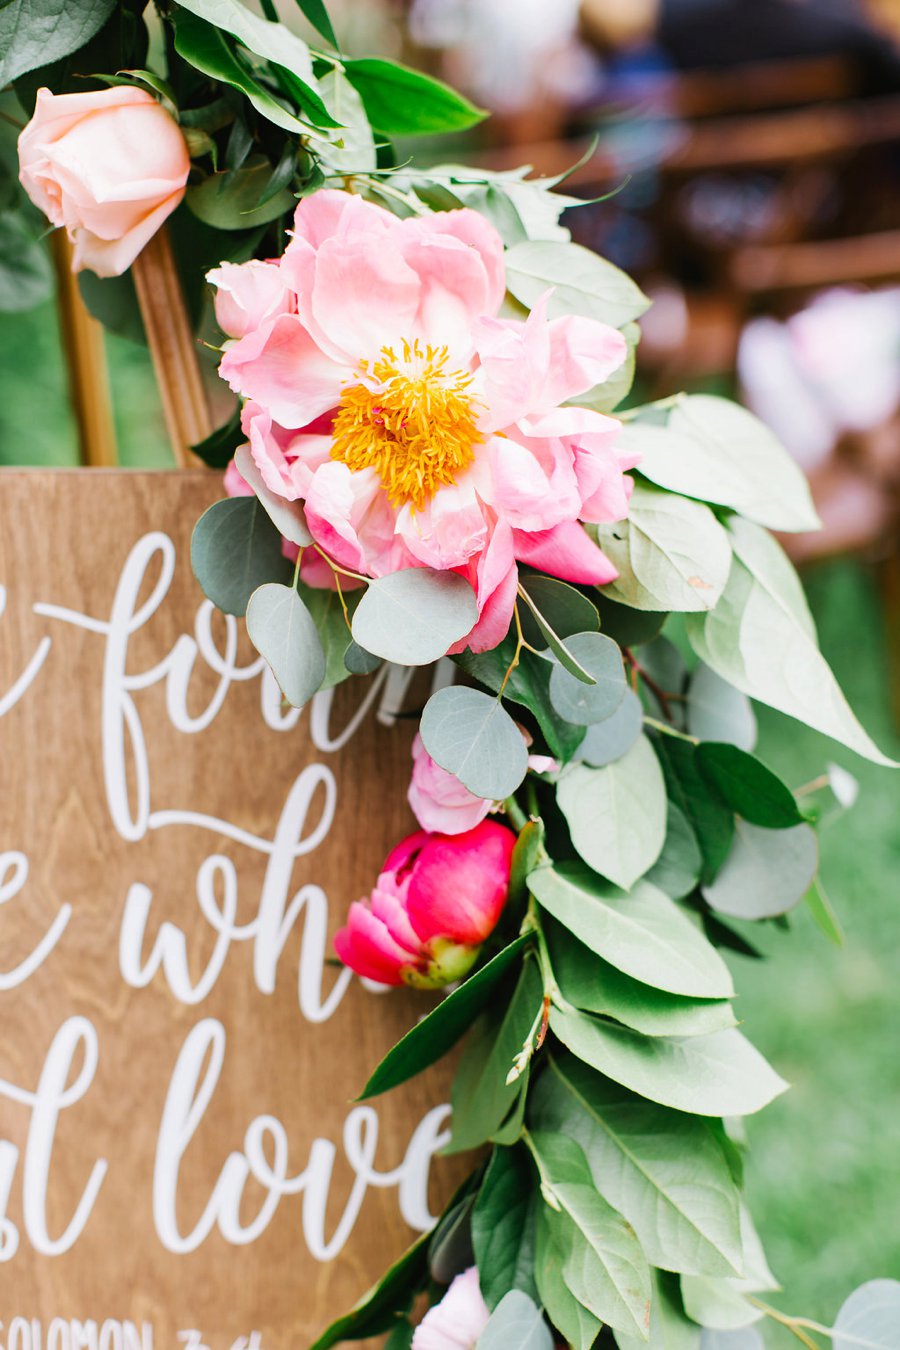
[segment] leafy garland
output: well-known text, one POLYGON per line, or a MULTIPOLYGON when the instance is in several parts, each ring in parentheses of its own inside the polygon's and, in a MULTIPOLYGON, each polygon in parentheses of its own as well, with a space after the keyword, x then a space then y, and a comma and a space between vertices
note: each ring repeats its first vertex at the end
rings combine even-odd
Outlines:
MULTIPOLYGON (((419 728, 428 755, 478 797, 494 800, 517 833, 507 905, 475 968, 375 1068, 363 1096, 375 1097, 419 1073, 468 1035, 454 1083, 451 1151, 489 1149, 440 1219, 353 1310, 333 1323, 312 1350, 388 1332, 391 1350, 412 1345, 411 1305, 422 1292, 432 1298, 473 1262, 491 1318, 478 1345, 549 1350, 560 1337, 577 1350, 614 1343, 622 1350, 751 1350, 762 1343, 752 1325, 768 1313, 808 1347, 829 1336, 839 1348, 896 1349, 896 1285, 877 1280, 848 1299, 831 1330, 771 1309, 764 1294, 776 1287, 742 1196, 741 1116, 757 1111, 787 1086, 736 1027, 731 976, 718 949, 753 950, 731 920, 777 921, 804 899, 827 937, 839 941, 838 925, 818 879, 817 829, 842 788, 792 791, 754 755, 754 698, 815 728, 876 762, 887 763, 854 717, 821 655, 798 577, 769 532, 814 528, 815 515, 803 476, 765 428, 744 410, 716 397, 682 395, 621 413, 620 442, 639 458, 627 521, 590 527, 620 575, 606 587, 567 584, 536 569, 522 570, 511 631, 494 649, 452 656, 463 680, 431 696, 419 728), (526 774, 521 726, 552 765, 526 774)), ((190 184, 171 226, 189 304, 200 332, 211 332, 205 272, 215 264, 281 254, 297 200, 327 186, 344 188, 403 217, 470 207, 484 214, 504 239, 508 313, 523 317, 552 286, 554 312, 599 320, 624 334, 629 359, 583 403, 603 413, 619 408, 629 391, 644 297, 626 275, 570 241, 558 218, 574 201, 522 173, 476 175, 459 166, 424 173, 398 162, 388 137, 464 130, 482 114, 444 85, 389 61, 342 57, 322 0, 297 1, 327 46, 314 51, 280 23, 269 0, 258 16, 236 0, 179 0, 146 12, 142 0, 12 0, 0 9, 0 69, 29 113, 39 84, 58 92, 126 82, 148 89, 180 123, 192 157, 190 184), (160 50, 148 70, 151 30, 160 50)), ((247 615, 250 634, 294 704, 347 677, 370 678, 383 660, 420 667, 442 657, 460 636, 465 596, 424 567, 392 573, 347 593, 314 591, 283 556, 283 537, 302 549, 312 543, 299 506, 272 496, 241 451, 237 462, 256 494, 217 503, 197 525, 191 555, 204 592, 226 612, 247 615), (286 614, 299 621, 302 643, 284 641, 286 614)), ((86 302, 114 330, 137 333, 131 279, 81 276, 86 302)), ((225 467, 242 441, 238 414, 197 450, 212 466, 225 467)), ((3 237, 35 236, 34 215, 22 200, 7 200, 3 237)), ((19 268, 33 304, 36 269, 19 268)))

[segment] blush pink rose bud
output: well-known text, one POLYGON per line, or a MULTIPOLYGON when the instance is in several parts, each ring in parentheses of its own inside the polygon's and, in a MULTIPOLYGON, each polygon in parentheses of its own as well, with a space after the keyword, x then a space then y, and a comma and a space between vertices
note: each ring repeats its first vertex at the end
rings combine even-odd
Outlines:
POLYGON ((58 95, 43 87, 38 92, 34 115, 19 137, 20 180, 29 196, 55 226, 64 226, 74 247, 73 268, 77 271, 87 268, 102 276, 122 275, 183 198, 190 165, 187 146, 176 122, 147 91, 131 86, 118 86, 98 91, 58 95))
POLYGON ((480 1290, 477 1268, 473 1266, 454 1279, 443 1299, 427 1313, 415 1331, 412 1342, 412 1350, 476 1350, 477 1344, 489 1321, 490 1314, 480 1290))
POLYGON ((370 897, 351 905, 346 926, 335 936, 335 950, 342 961, 359 975, 387 985, 434 989, 462 978, 473 965, 481 945, 496 926, 509 892, 511 856, 517 838, 509 828, 492 821, 483 821, 471 830, 454 836, 419 831, 401 842, 388 856, 370 897))

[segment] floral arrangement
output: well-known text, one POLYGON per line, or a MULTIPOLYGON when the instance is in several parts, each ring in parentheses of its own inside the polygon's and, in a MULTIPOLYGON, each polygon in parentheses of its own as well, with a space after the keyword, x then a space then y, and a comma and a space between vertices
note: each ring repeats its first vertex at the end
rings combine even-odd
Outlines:
POLYGON ((808 1346, 896 1348, 900 1284, 875 1280, 851 1296, 829 1329, 771 1308, 765 1294, 775 1286, 741 1191, 744 1157, 740 1118, 761 1109, 787 1086, 738 1028, 723 948, 748 949, 733 921, 775 922, 805 902, 829 939, 840 932, 818 877, 817 826, 843 785, 795 793, 754 755, 754 699, 801 720, 870 759, 888 764, 852 714, 820 652, 800 582, 770 531, 804 531, 818 524, 803 476, 763 424, 717 397, 681 395, 624 411, 646 297, 621 271, 572 242, 559 216, 577 203, 544 180, 451 167, 421 171, 398 157, 389 138, 464 129, 481 113, 444 85, 390 61, 342 57, 321 0, 298 0, 324 44, 315 51, 280 22, 266 0, 259 15, 235 0, 178 0, 146 14, 139 0, 67 3, 48 43, 43 3, 14 0, 0 9, 5 71, 32 117, 19 140, 22 187, 70 240, 88 304, 113 327, 134 323, 128 270, 167 218, 191 312, 203 332, 214 331, 199 301, 212 295, 222 376, 240 400, 237 413, 195 452, 224 473, 228 494, 196 524, 191 557, 202 590, 227 613, 240 614, 290 704, 389 662, 420 668, 448 658, 454 673, 424 704, 413 749, 408 800, 421 829, 398 843, 336 937, 337 955, 363 978, 444 993, 372 1073, 364 1096, 390 1091, 466 1039, 454 1081, 452 1152, 480 1149, 471 1175, 438 1221, 355 1308, 335 1321, 314 1348, 386 1333, 391 1350, 483 1347, 751 1350, 763 1344, 754 1325, 768 1315, 808 1346), (148 19, 157 24, 154 69, 148 69, 148 19), (431 1306, 414 1326, 410 1313, 421 1294, 431 1306))

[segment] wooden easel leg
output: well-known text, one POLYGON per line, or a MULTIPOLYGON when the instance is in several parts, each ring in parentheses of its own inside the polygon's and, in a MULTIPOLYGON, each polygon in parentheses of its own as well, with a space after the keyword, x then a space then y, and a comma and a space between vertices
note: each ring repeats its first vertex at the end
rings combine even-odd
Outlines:
POLYGON ((111 397, 102 326, 85 308, 71 264, 71 247, 64 230, 58 229, 52 234, 52 249, 57 278, 57 302, 64 357, 67 368, 71 403, 77 426, 81 464, 99 467, 114 467, 118 461, 111 397))

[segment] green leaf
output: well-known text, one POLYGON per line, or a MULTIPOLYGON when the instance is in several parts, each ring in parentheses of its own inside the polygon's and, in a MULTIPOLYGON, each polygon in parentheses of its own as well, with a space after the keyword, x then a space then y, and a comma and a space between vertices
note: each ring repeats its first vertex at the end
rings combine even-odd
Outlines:
POLYGON ((613 265, 588 249, 574 243, 529 241, 514 246, 506 252, 506 273, 508 289, 515 298, 530 310, 548 288, 553 288, 547 311, 550 319, 568 314, 579 314, 619 328, 643 314, 651 303, 632 279, 613 265))
POLYGON ((691 616, 687 622, 688 637, 697 654, 723 677, 747 695, 773 707, 848 746, 873 762, 894 766, 894 762, 880 752, 855 717, 816 644, 814 632, 796 575, 778 545, 763 531, 738 519, 729 523, 736 555, 726 589, 716 609, 702 618, 691 616))
POLYGON ((540 1308, 521 1290, 513 1290, 506 1294, 494 1311, 488 1323, 477 1342, 478 1350, 509 1350, 513 1346, 518 1350, 554 1350, 554 1340, 545 1322, 540 1308))
POLYGON ((0 214, 0 312, 18 312, 30 309, 50 298, 54 290, 53 272, 46 250, 21 214, 11 211, 0 214))
POLYGON ((594 1316, 616 1328, 646 1336, 650 1311, 650 1277, 646 1259, 632 1228, 598 1193, 583 1151, 568 1134, 535 1129, 528 1139, 540 1173, 542 1195, 557 1218, 550 1217, 551 1230, 562 1235, 570 1250, 563 1249, 563 1276, 571 1292, 594 1316))
POLYGON ((659 735, 655 743, 663 769, 669 795, 681 810, 695 834, 703 857, 703 880, 711 881, 721 866, 730 849, 734 833, 734 815, 701 772, 696 756, 696 747, 686 740, 668 735, 659 735))
POLYGON ((675 801, 669 799, 667 814, 667 833, 662 852, 656 862, 646 875, 646 880, 655 886, 673 899, 680 899, 692 892, 699 881, 703 865, 703 858, 697 838, 685 815, 675 801))
POLYGON ((454 643, 467 634, 477 621, 478 611, 474 591, 466 579, 450 571, 437 571, 426 568, 410 568, 391 573, 370 583, 356 610, 353 622, 353 638, 366 650, 386 660, 405 665, 427 665, 441 658, 454 643))
POLYGON ((538 865, 543 853, 545 831, 543 822, 537 818, 526 822, 519 833, 511 860, 509 895, 511 902, 518 902, 526 897, 528 877, 538 865))
POLYGON ((6 86, 21 75, 60 60, 81 48, 98 32, 116 7, 115 0, 13 0, 0 8, 0 87, 6 86))
POLYGON ((396 1322, 384 1344, 384 1350, 412 1350, 413 1338, 415 1329, 408 1319, 402 1318, 396 1322))
POLYGON ((317 32, 336 48, 338 44, 333 27, 325 6, 322 0, 296 0, 298 7, 317 32))
POLYGON ((582 859, 596 871, 627 890, 648 870, 659 857, 665 840, 667 804, 665 782, 659 762, 647 738, 642 735, 623 757, 602 768, 572 765, 560 777, 557 790, 557 802, 569 826, 572 843, 582 859))
POLYGON ((709 1035, 684 1038, 651 1037, 575 1012, 551 1011, 550 1029, 579 1059, 641 1096, 674 1109, 696 1115, 723 1116, 751 1114, 761 1109, 788 1087, 750 1043, 737 1030, 729 1029, 709 1035))
POLYGON ((758 735, 755 714, 747 697, 701 661, 690 679, 687 698, 687 731, 700 741, 726 742, 748 752, 753 750, 758 735))
POLYGON ((596 1187, 606 1201, 626 1219, 634 1229, 649 1261, 662 1269, 696 1274, 733 1275, 743 1272, 738 1193, 723 1155, 704 1121, 636 1098, 572 1057, 553 1057, 535 1092, 531 1115, 536 1129, 562 1132, 577 1142, 584 1151, 596 1187))
POLYGON ((766 1350, 766 1345, 759 1330, 753 1326, 729 1330, 719 1331, 706 1328, 702 1332, 700 1343, 700 1350, 766 1350))
POLYGON ((518 1097, 521 1085, 518 1080, 508 1083, 507 1078, 540 1015, 543 993, 543 986, 536 960, 526 960, 511 1000, 500 1016, 487 1012, 482 1023, 475 1028, 458 1067, 452 1089, 452 1138, 445 1152, 462 1152, 476 1147, 491 1138, 500 1127, 518 1097))
POLYGON ((267 487, 247 445, 240 445, 234 455, 235 464, 242 477, 253 490, 259 502, 282 537, 301 548, 313 542, 307 526, 302 505, 299 501, 291 501, 273 492, 267 487))
POLYGON ((761 828, 739 819, 731 850, 715 879, 701 889, 704 898, 713 909, 731 917, 752 920, 771 918, 786 912, 801 901, 815 878, 819 860, 817 836, 810 825, 804 823, 789 829, 774 830, 761 828))
POLYGON ((604 767, 621 759, 634 745, 640 736, 643 728, 643 708, 639 698, 631 689, 627 689, 624 698, 615 712, 603 721, 589 726, 575 756, 577 760, 596 768, 604 767))
POLYGON ((840 922, 819 878, 815 878, 805 897, 806 902, 814 921, 827 938, 837 946, 843 946, 845 940, 840 922))
POLYGON ((244 168, 209 175, 200 183, 187 189, 186 202, 192 213, 199 219, 212 227, 223 230, 242 230, 277 219, 293 208, 295 201, 294 195, 285 187, 261 202, 274 172, 271 163, 263 157, 254 157, 244 168))
POLYGON ((683 396, 670 415, 667 429, 658 428, 659 434, 648 436, 652 428, 633 425, 625 435, 636 434, 641 440, 640 472, 662 487, 733 509, 741 515, 771 529, 790 531, 814 530, 820 526, 806 480, 800 468, 765 424, 735 402, 709 395, 683 396))
POLYGON ((567 1345, 574 1350, 592 1350, 603 1323, 585 1308, 570 1290, 564 1271, 564 1262, 572 1244, 562 1233, 558 1242, 556 1236, 559 1225, 550 1226, 557 1217, 545 1205, 538 1209, 536 1233, 536 1254, 535 1271, 540 1297, 554 1326, 561 1332, 567 1345))
POLYGON ((731 810, 752 824, 770 829, 786 829, 805 822, 792 793, 772 771, 756 758, 730 744, 708 742, 697 746, 696 760, 701 770, 731 810))
POLYGON ((602 632, 614 639, 621 648, 631 648, 651 642, 657 638, 669 615, 660 611, 642 611, 612 600, 604 593, 598 591, 597 602, 602 632))
POLYGON ((214 503, 201 517, 194 529, 191 542, 191 562, 196 577, 206 596, 223 612, 240 616, 245 613, 251 596, 263 584, 271 582, 288 583, 293 576, 293 565, 282 555, 280 535, 255 497, 233 497, 214 503))
POLYGON ((684 1276, 681 1282, 682 1296, 686 1312, 694 1320, 710 1330, 725 1331, 741 1329, 750 1326, 762 1317, 762 1312, 747 1300, 736 1281, 706 1277, 684 1276))
POLYGON ((319 87, 327 107, 340 116, 341 130, 331 133, 327 143, 317 147, 317 155, 320 165, 334 174, 359 173, 374 170, 377 166, 377 151, 374 134, 365 112, 361 98, 354 87, 340 70, 334 69, 320 80, 319 87))
MULTIPOLYGON (((534 716, 551 753, 562 762, 568 762, 584 737, 584 729, 560 720, 550 701, 548 687, 551 668, 546 660, 524 650, 520 655, 519 664, 512 669, 503 691, 504 699, 527 708, 534 716)), ((499 692, 515 654, 515 640, 508 638, 499 647, 487 652, 475 654, 467 650, 455 657, 455 661, 471 677, 495 692, 499 692)))
POLYGON ((425 1233, 389 1269, 379 1282, 345 1315, 335 1320, 310 1348, 310 1350, 328 1350, 348 1339, 362 1339, 392 1330, 401 1314, 405 1313, 414 1297, 427 1279, 430 1233, 425 1233))
MULTIPOLYGON (((497 698, 472 689, 452 686, 440 690, 429 699, 422 714, 420 731, 426 750, 440 766, 457 776, 471 792, 486 799, 501 800, 511 795, 523 780, 527 771, 527 747, 520 731, 497 698)), ((370 650, 370 642, 362 642, 370 650)))
POLYGON ((528 884, 538 903, 594 952, 621 971, 646 984, 676 994, 699 998, 730 998, 734 992, 731 976, 721 956, 676 904, 646 881, 639 881, 629 894, 589 872, 588 868, 576 863, 540 868, 529 877, 528 884))
MULTIPOLYGON (((261 84, 253 77, 232 51, 220 27, 186 11, 188 7, 180 7, 175 14, 175 46, 178 53, 189 64, 213 80, 227 84, 243 93, 262 116, 275 125, 294 134, 309 134, 309 127, 285 107, 261 84)), ((217 0, 190 1, 195 9, 213 8, 217 0)), ((256 18, 245 11, 248 18, 256 18)), ((259 18, 260 24, 268 22, 259 18)), ((273 29, 281 25, 270 25, 273 29)), ((236 9, 244 8, 235 4, 236 9)))
POLYGON ((268 61, 283 66, 303 82, 314 83, 312 60, 308 45, 284 24, 272 22, 255 14, 238 0, 178 0, 179 8, 188 11, 218 29, 228 32, 250 51, 268 61))
MULTIPOLYGON (((325 655, 325 672, 320 685, 322 689, 331 688, 346 679, 350 673, 346 663, 346 656, 352 641, 340 596, 335 590, 308 586, 300 582, 297 589, 312 618, 325 655)), ((351 615, 359 592, 350 592, 344 600, 351 615)))
POLYGON ((626 339, 626 356, 624 361, 604 382, 578 397, 577 405, 586 406, 605 414, 612 413, 625 399, 633 386, 635 374, 637 348, 641 338, 641 331, 637 322, 629 322, 621 327, 622 336, 626 339))
POLYGON ((511 1290, 520 1290, 532 1297, 538 1297, 535 1282, 535 1232, 536 1212, 533 1170, 523 1149, 498 1147, 494 1150, 473 1210, 471 1224, 473 1245, 483 1297, 491 1310, 511 1290))
POLYGON ((368 652, 351 639, 346 649, 344 656, 344 662, 348 671, 356 675, 366 675, 371 673, 381 665, 381 659, 368 652))
POLYGON ((442 82, 393 61, 374 58, 364 58, 344 61, 344 73, 360 94, 372 127, 388 135, 405 136, 428 135, 464 130, 483 120, 487 114, 442 82))
POLYGON ((429 1271, 432 1279, 443 1284, 450 1284, 454 1277, 469 1267, 474 1259, 471 1238, 471 1216, 476 1197, 476 1190, 471 1190, 445 1213, 432 1232, 429 1247, 429 1271))
MULTIPOLYGON (((619 1350, 716 1350, 707 1345, 700 1328, 687 1318, 683 1310, 677 1278, 661 1270, 654 1270, 649 1337, 647 1342, 621 1332, 616 1333, 615 1339, 619 1350)), ((743 1350, 765 1350, 761 1343, 758 1347, 744 1346, 743 1350)), ((742 1350, 740 1345, 732 1345, 730 1350, 742 1350)), ((729 1350, 727 1346, 723 1345, 717 1350, 729 1350)))
MULTIPOLYGON (((572 659, 570 650, 563 640, 579 633, 597 632, 599 628, 599 616, 595 606, 580 592, 568 585, 553 578, 539 575, 525 575, 520 582, 520 591, 524 592, 525 608, 521 611, 520 618, 524 639, 536 648, 547 644, 567 670, 578 678, 584 678, 585 669, 572 659)), ((594 683, 591 676, 585 683, 594 683)))
POLYGON ((465 1033, 492 998, 503 980, 531 941, 530 935, 523 935, 510 944, 445 998, 395 1045, 374 1071, 359 1098, 367 1099, 378 1095, 410 1079, 447 1053, 465 1033))
POLYGON ((293 586, 269 583, 259 587, 250 598, 246 614, 247 630, 252 643, 268 663, 286 700, 295 707, 303 706, 321 686, 325 676, 326 660, 318 632, 308 609, 293 586))
POLYGON ((586 632, 573 635, 567 639, 566 646, 584 672, 591 676, 592 684, 586 684, 583 679, 560 664, 554 664, 550 674, 549 695, 552 706, 558 715, 568 722, 581 726, 601 722, 613 715, 624 699, 627 689, 621 652, 616 643, 599 632, 586 632))
MULTIPOLYGON (((203 440, 193 445, 191 449, 209 468, 225 469, 232 458, 236 458, 236 452, 243 447, 244 437, 241 426, 240 406, 237 406, 228 420, 218 427, 203 440)), ((92 274, 82 273, 81 280, 92 274)))
POLYGON ((594 953, 554 920, 550 919, 545 922, 554 973, 565 999, 579 1009, 607 1016, 646 1035, 688 1036, 709 1034, 737 1024, 730 1001, 719 999, 695 999, 662 991, 626 975, 594 953))
POLYGON ((620 573, 619 578, 602 589, 612 599, 641 610, 690 612, 713 610, 725 587, 731 563, 731 549, 727 533, 708 507, 697 502, 638 483, 630 499, 628 520, 595 527, 599 544, 620 573))
POLYGON ((892 1279, 880 1279, 867 1282, 855 1290, 843 1304, 835 1322, 832 1339, 834 1350, 897 1350, 900 1345, 900 1282, 892 1279))

